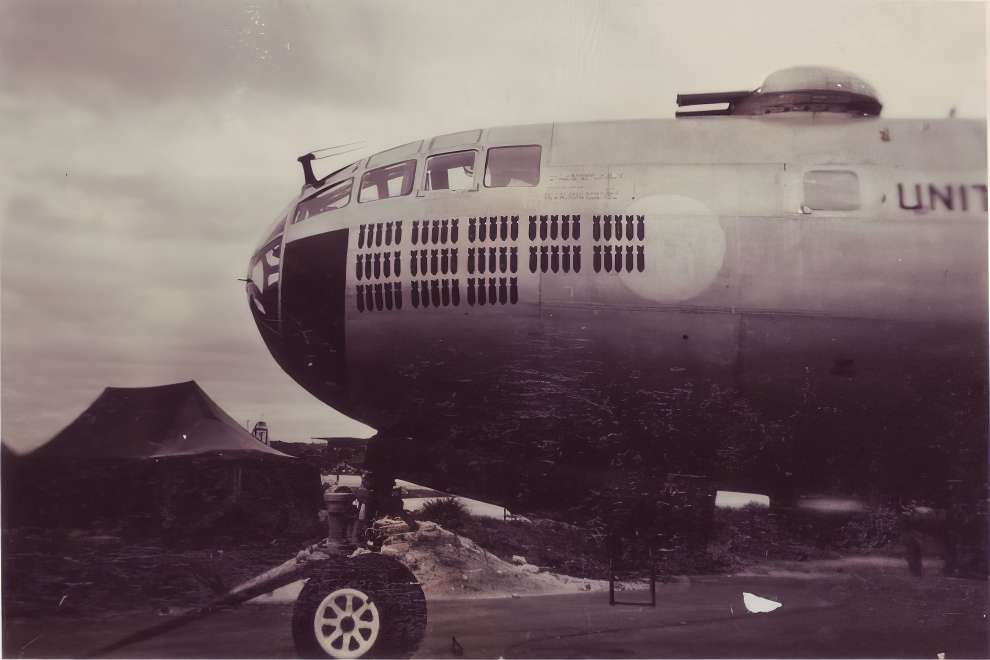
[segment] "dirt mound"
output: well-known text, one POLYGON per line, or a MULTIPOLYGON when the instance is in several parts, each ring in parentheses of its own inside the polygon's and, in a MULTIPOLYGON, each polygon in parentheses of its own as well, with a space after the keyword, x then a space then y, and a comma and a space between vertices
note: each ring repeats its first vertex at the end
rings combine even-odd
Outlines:
POLYGON ((447 530, 432 522, 422 522, 416 531, 406 531, 391 534, 384 542, 381 552, 405 563, 419 579, 427 596, 431 598, 472 597, 504 597, 512 595, 558 593, 607 590, 608 581, 577 578, 546 571, 530 563, 514 564, 500 559, 469 539, 447 530))

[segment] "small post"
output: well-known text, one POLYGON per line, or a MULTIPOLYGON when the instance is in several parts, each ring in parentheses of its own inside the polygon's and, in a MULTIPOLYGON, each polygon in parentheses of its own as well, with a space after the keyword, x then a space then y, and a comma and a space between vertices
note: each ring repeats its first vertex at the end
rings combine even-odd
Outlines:
POLYGON ((610 606, 615 606, 615 579, 614 558, 609 558, 609 602, 610 606))
POLYGON ((651 598, 650 607, 656 607, 656 566, 653 554, 653 546, 651 541, 648 549, 648 553, 650 565, 650 594, 651 598))

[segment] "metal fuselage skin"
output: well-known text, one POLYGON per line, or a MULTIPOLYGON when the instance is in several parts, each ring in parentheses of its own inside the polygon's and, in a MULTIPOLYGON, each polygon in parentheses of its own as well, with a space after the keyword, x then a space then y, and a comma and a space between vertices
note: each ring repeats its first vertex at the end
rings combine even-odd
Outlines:
POLYGON ((469 487, 484 472, 512 485, 537 477, 557 492, 596 481, 591 477, 647 467, 712 474, 724 484, 764 489, 795 479, 834 485, 825 475, 896 490, 912 479, 945 479, 985 441, 987 345, 987 209, 985 127, 977 121, 860 119, 797 113, 786 117, 641 120, 501 127, 423 140, 358 162, 302 193, 288 208, 250 262, 249 298, 262 335, 282 368, 322 402, 404 441, 418 469, 461 474, 439 482, 469 487), (518 145, 541 146, 539 182, 534 186, 488 187, 483 182, 488 149, 518 145), (424 190, 425 159, 432 154, 476 150, 471 190, 424 190), (360 203, 358 192, 363 171, 412 158, 417 164, 410 194, 360 203), (348 178, 355 188, 347 206, 293 223, 295 203, 348 178), (809 198, 809 184, 833 176, 844 186, 852 175, 859 194, 830 211, 809 198), (837 446, 863 450, 858 466, 833 464, 837 446))

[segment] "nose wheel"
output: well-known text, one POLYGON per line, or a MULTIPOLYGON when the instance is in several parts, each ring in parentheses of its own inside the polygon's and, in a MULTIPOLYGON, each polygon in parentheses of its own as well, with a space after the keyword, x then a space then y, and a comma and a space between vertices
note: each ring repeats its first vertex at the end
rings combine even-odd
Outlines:
POLYGON ((306 584, 297 600, 293 614, 293 635, 297 652, 303 658, 409 658, 416 650, 425 633, 427 617, 425 596, 414 575, 401 563, 389 557, 371 553, 352 558, 330 560, 306 584))

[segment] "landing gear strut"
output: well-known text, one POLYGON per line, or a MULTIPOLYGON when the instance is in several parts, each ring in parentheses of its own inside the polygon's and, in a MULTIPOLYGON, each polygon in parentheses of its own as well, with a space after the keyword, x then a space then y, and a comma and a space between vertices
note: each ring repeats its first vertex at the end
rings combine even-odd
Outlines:
MULTIPOLYGON (((408 568, 395 559, 371 552, 324 562, 314 570, 296 602, 293 614, 292 631, 297 652, 303 658, 356 658, 368 656, 379 658, 408 658, 415 652, 425 632, 427 617, 426 600, 419 582, 408 568)), ((388 511, 394 480, 367 477, 358 494, 362 519, 353 521, 354 511, 350 504, 355 495, 349 491, 325 493, 328 522, 328 546, 335 548, 338 555, 348 555, 354 546, 349 541, 358 541, 364 537, 365 526, 380 513, 393 513, 388 511), (351 521, 357 526, 349 536, 347 531, 351 521)), ((397 506, 401 512, 401 498, 397 506)))

